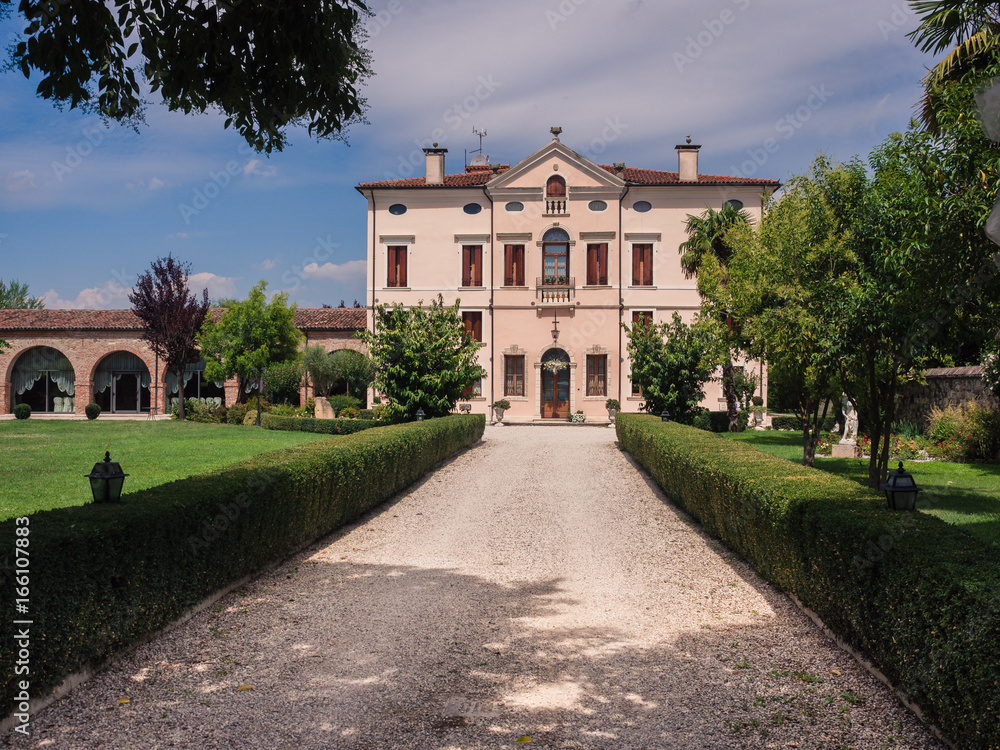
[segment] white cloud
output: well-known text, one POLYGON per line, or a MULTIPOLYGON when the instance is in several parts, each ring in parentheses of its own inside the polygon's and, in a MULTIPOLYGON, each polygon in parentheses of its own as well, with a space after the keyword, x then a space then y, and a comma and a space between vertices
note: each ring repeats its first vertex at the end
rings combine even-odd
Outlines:
POLYGON ((117 281, 111 280, 98 287, 87 288, 79 292, 75 299, 70 300, 61 298, 55 289, 50 289, 42 295, 46 308, 51 309, 118 309, 131 307, 128 296, 132 289, 123 286, 117 281))
POLYGON ((264 270, 269 270, 273 269, 276 265, 276 261, 273 259, 266 259, 260 263, 260 267, 264 270))
POLYGON ((260 159, 252 159, 244 165, 243 170, 244 177, 249 177, 254 175, 264 177, 273 177, 276 173, 276 168, 272 165, 264 167, 260 159))
POLYGON ((155 177, 151 178, 148 184, 148 190, 157 190, 165 186, 166 184, 164 181, 155 177))
POLYGON ((35 183, 35 175, 29 170, 20 170, 22 171, 12 172, 8 176, 5 188, 9 192, 23 192, 37 187, 35 183))
POLYGON ((302 270, 302 278, 321 279, 342 282, 349 282, 364 278, 367 264, 365 260, 354 260, 339 264, 328 262, 320 265, 314 262, 306 265, 302 270))
POLYGON ((222 298, 236 296, 236 285, 237 277, 226 277, 207 272, 203 272, 189 275, 189 287, 196 295, 200 295, 202 290, 207 287, 210 299, 215 300, 222 298))

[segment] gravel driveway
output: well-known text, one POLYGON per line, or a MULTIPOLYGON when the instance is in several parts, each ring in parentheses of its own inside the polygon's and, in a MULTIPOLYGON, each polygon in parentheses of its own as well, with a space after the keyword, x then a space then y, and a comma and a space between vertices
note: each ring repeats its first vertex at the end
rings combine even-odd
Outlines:
POLYGON ((317 544, 100 674, 36 717, 30 742, 13 740, 19 748, 252 748, 308 750, 315 748, 501 748, 522 745, 555 748, 943 748, 887 690, 826 639, 789 600, 756 577, 748 566, 699 531, 618 448, 611 428, 489 426, 483 441, 362 521, 317 544))

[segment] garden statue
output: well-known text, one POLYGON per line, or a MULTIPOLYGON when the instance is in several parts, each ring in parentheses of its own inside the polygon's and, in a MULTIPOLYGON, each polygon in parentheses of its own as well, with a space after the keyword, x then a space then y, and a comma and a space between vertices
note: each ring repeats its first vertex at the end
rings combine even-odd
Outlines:
POLYGON ((856 409, 846 394, 843 394, 842 407, 844 415, 844 425, 843 436, 840 442, 842 444, 855 444, 858 430, 858 419, 856 409))

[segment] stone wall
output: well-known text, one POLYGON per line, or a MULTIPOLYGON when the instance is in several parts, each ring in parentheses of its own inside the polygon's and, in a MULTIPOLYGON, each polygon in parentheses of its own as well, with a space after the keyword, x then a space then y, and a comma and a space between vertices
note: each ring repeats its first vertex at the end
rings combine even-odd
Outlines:
POLYGON ((926 385, 911 383, 905 386, 901 394, 901 401, 897 408, 896 421, 910 422, 925 427, 932 408, 954 406, 971 401, 980 400, 988 402, 1000 408, 1000 403, 990 392, 981 379, 982 367, 978 366, 953 368, 932 368, 924 373, 926 385))

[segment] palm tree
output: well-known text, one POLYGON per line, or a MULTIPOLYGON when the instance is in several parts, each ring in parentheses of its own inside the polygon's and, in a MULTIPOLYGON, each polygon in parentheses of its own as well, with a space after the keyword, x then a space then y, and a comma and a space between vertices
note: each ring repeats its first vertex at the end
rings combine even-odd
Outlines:
POLYGON ((923 78, 924 94, 920 104, 920 121, 928 131, 939 135, 940 129, 936 114, 936 107, 942 87, 946 84, 958 80, 971 71, 981 70, 993 62, 994 54, 1000 50, 1000 5, 994 0, 911 0, 911 7, 921 19, 919 26, 907 35, 921 51, 934 54, 949 53, 923 78))
MULTIPOLYGON (((722 285, 726 284, 726 267, 732 255, 732 249, 726 240, 726 235, 734 226, 751 223, 750 213, 728 202, 717 212, 709 206, 702 216, 689 215, 684 226, 689 238, 678 247, 681 255, 681 265, 687 278, 696 277, 710 256, 717 263, 722 274, 722 285)), ((738 426, 737 399, 730 342, 734 323, 731 315, 726 312, 727 356, 722 366, 723 391, 726 401, 730 432, 737 432, 738 426)), ((704 297, 704 292, 699 284, 699 293, 704 297)))

